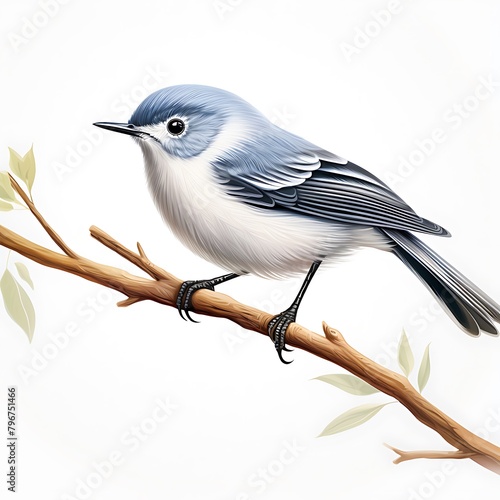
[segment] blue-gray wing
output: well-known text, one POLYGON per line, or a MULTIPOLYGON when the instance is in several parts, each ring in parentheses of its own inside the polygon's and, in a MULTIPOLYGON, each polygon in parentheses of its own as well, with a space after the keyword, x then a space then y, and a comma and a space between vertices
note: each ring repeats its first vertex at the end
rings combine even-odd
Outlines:
POLYGON ((278 149, 269 137, 266 144, 251 145, 227 155, 213 164, 216 176, 227 193, 254 207, 299 213, 317 218, 360 225, 414 231, 445 236, 450 236, 444 228, 419 216, 383 182, 363 168, 318 148, 293 135, 293 140, 284 146, 281 138, 278 149), (243 149, 247 154, 240 154, 243 149))

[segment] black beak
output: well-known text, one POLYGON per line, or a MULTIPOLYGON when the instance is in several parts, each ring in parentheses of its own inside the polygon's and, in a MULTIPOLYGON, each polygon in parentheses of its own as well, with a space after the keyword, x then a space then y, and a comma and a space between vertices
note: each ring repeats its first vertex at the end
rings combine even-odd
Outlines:
POLYGON ((128 123, 101 122, 97 122, 92 125, 105 129, 125 134, 141 138, 150 137, 150 135, 143 131, 139 128, 132 124, 128 123))

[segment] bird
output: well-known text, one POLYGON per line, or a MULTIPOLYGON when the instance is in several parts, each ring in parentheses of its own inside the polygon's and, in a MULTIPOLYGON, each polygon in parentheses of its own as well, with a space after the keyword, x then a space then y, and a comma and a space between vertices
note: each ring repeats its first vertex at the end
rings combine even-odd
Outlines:
POLYGON ((392 253, 424 284, 442 307, 461 329, 472 336, 479 336, 481 332, 498 337, 495 322, 500 322, 500 306, 414 234, 418 233, 446 237, 451 234, 443 227, 420 216, 385 183, 365 169, 276 125, 257 109, 239 96, 223 89, 197 84, 182 84, 163 88, 146 97, 138 106, 127 123, 95 122, 94 126, 131 136, 142 149, 148 188, 159 212, 176 237, 192 252, 230 272, 212 279, 184 281, 179 289, 176 305, 181 317, 194 321, 191 315, 193 294, 200 289, 214 290, 217 285, 247 274, 273 279, 281 279, 305 274, 305 279, 290 307, 273 317, 266 328, 282 363, 288 363, 281 353, 290 351, 286 344, 286 330, 296 320, 298 309, 310 283, 321 264, 334 264, 360 248, 369 247, 392 253))

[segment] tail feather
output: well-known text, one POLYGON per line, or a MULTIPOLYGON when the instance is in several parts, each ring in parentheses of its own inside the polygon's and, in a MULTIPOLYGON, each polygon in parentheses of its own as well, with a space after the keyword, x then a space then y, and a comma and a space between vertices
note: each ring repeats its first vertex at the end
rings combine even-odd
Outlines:
POLYGON ((457 270, 410 232, 388 229, 382 229, 395 244, 393 252, 426 286, 433 294, 445 310, 458 324, 464 330, 471 335, 478 336, 481 331, 491 335, 499 335, 493 322, 500 322, 500 306, 457 270))
POLYGON ((391 237, 391 239, 437 276, 453 290, 461 291, 460 295, 467 299, 480 309, 484 311, 496 321, 500 321, 500 306, 475 285, 467 278, 411 233, 388 230, 387 234, 391 237))
POLYGON ((440 256, 416 237, 409 233, 410 238, 415 245, 419 249, 431 259, 431 263, 434 263, 437 270, 443 269, 444 276, 450 276, 455 285, 459 287, 470 299, 486 309, 495 321, 500 322, 500 306, 472 282, 455 268, 448 263, 440 256))

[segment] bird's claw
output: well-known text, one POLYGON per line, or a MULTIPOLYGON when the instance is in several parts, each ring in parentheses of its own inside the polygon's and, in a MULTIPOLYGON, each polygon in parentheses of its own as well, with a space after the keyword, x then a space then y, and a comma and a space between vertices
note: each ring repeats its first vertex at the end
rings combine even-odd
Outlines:
POLYGON ((176 306, 179 313, 179 314, 183 320, 187 321, 186 316, 185 318, 184 313, 182 307, 183 302, 182 299, 188 286, 193 281, 186 281, 181 284, 177 297, 176 302, 176 306))
POLYGON ((201 280, 199 281, 186 281, 182 283, 177 296, 176 302, 176 306, 181 318, 186 321, 188 320, 195 323, 200 323, 192 318, 190 314, 192 310, 192 297, 197 290, 206 289, 214 291, 214 287, 210 280, 201 280))
POLYGON ((287 361, 283 358, 282 353, 283 351, 288 352, 292 352, 293 350, 287 348, 285 340, 286 336, 286 332, 290 324, 296 321, 296 312, 293 310, 287 310, 272 318, 268 325, 268 335, 273 341, 280 360, 285 364, 289 364, 293 361, 287 361))

